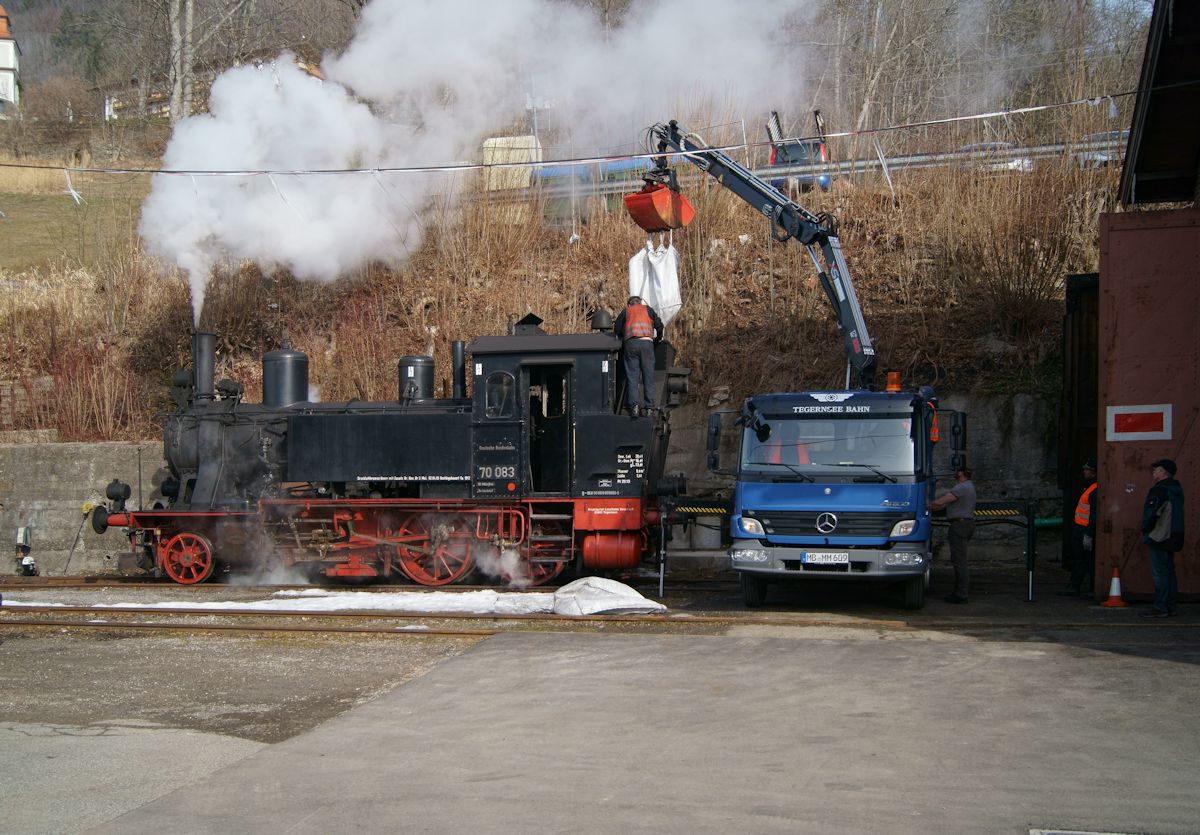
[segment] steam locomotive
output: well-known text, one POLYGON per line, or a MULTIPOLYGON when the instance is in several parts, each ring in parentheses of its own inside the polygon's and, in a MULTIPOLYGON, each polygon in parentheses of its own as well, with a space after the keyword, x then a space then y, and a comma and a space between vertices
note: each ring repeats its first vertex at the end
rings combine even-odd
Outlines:
POLYGON ((95 532, 121 526, 129 537, 132 551, 122 561, 182 584, 201 583, 218 571, 253 572, 275 567, 305 569, 311 576, 346 580, 403 579, 433 587, 469 580, 521 586, 543 584, 565 571, 594 573, 635 568, 651 550, 658 520, 657 496, 683 492, 682 478, 662 478, 670 433, 669 414, 687 390, 688 369, 674 366, 674 348, 665 340, 657 346, 656 401, 663 409, 635 419, 623 414, 624 381, 619 360, 621 344, 606 310, 592 315, 590 334, 546 334, 540 318, 531 313, 499 335, 454 342, 451 397, 434 397, 434 360, 426 355, 400 358, 397 401, 308 402, 308 356, 285 347, 263 357, 263 403, 244 403, 242 385, 225 379, 214 385, 215 335, 194 333, 191 367, 172 378, 177 407, 164 426, 164 455, 171 475, 159 486, 163 498, 149 508, 129 509, 131 486, 114 479, 105 492, 109 503, 92 511, 95 532))

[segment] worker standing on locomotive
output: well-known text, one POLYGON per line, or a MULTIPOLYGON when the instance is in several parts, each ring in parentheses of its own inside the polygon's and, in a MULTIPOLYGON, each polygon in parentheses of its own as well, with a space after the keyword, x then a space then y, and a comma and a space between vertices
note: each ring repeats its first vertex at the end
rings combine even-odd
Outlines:
POLYGON ((637 295, 629 297, 626 308, 617 318, 614 324, 615 333, 621 338, 623 346, 623 362, 627 383, 627 407, 630 415, 635 418, 656 408, 654 397, 654 376, 655 366, 654 345, 662 339, 664 326, 657 312, 637 295))

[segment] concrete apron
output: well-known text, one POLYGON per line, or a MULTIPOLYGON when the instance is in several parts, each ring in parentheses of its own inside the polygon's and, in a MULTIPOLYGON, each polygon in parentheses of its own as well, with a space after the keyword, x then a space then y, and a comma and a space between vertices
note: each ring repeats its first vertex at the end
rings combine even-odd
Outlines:
POLYGON ((1159 652, 1139 656, 1057 644, 990 642, 937 632, 871 633, 746 626, 719 637, 561 634, 498 635, 421 677, 298 737, 258 751, 146 802, 127 794, 129 813, 109 819, 95 832, 163 832, 184 824, 193 832, 266 831, 321 833, 332 831, 528 832, 964 832, 1067 828, 1109 831, 1190 831, 1200 815, 1193 741, 1200 732, 1200 716, 1190 708, 1198 652, 1173 660, 1159 652))

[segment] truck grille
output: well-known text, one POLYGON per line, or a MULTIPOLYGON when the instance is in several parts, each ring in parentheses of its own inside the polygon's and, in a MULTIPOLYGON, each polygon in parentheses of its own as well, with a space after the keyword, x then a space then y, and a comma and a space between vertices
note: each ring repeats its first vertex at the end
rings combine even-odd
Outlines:
POLYGON ((852 561, 848 564, 824 565, 805 564, 800 559, 790 560, 786 559, 782 561, 785 570, 812 573, 846 574, 851 573, 864 573, 870 570, 872 563, 868 561, 852 561))
POLYGON ((745 515, 759 520, 768 534, 784 536, 838 536, 887 537, 896 523, 913 515, 902 512, 850 512, 840 513, 821 511, 746 511, 745 515), (836 526, 831 530, 823 531, 818 528, 818 517, 831 515, 836 518, 836 526))

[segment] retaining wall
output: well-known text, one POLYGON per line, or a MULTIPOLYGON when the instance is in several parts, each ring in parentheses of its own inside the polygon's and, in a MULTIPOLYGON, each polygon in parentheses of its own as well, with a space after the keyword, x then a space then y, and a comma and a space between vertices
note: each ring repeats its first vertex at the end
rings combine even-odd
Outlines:
POLYGON ((139 484, 146 504, 158 497, 155 488, 165 473, 161 440, 138 443, 0 443, 0 532, 6 562, 0 562, 3 573, 15 572, 15 541, 17 527, 30 527, 32 551, 42 574, 87 573, 115 570, 117 555, 129 547, 118 528, 101 536, 94 533, 82 509, 86 502, 102 502, 106 485, 115 477, 127 483, 133 490, 131 505, 137 507, 139 484))

